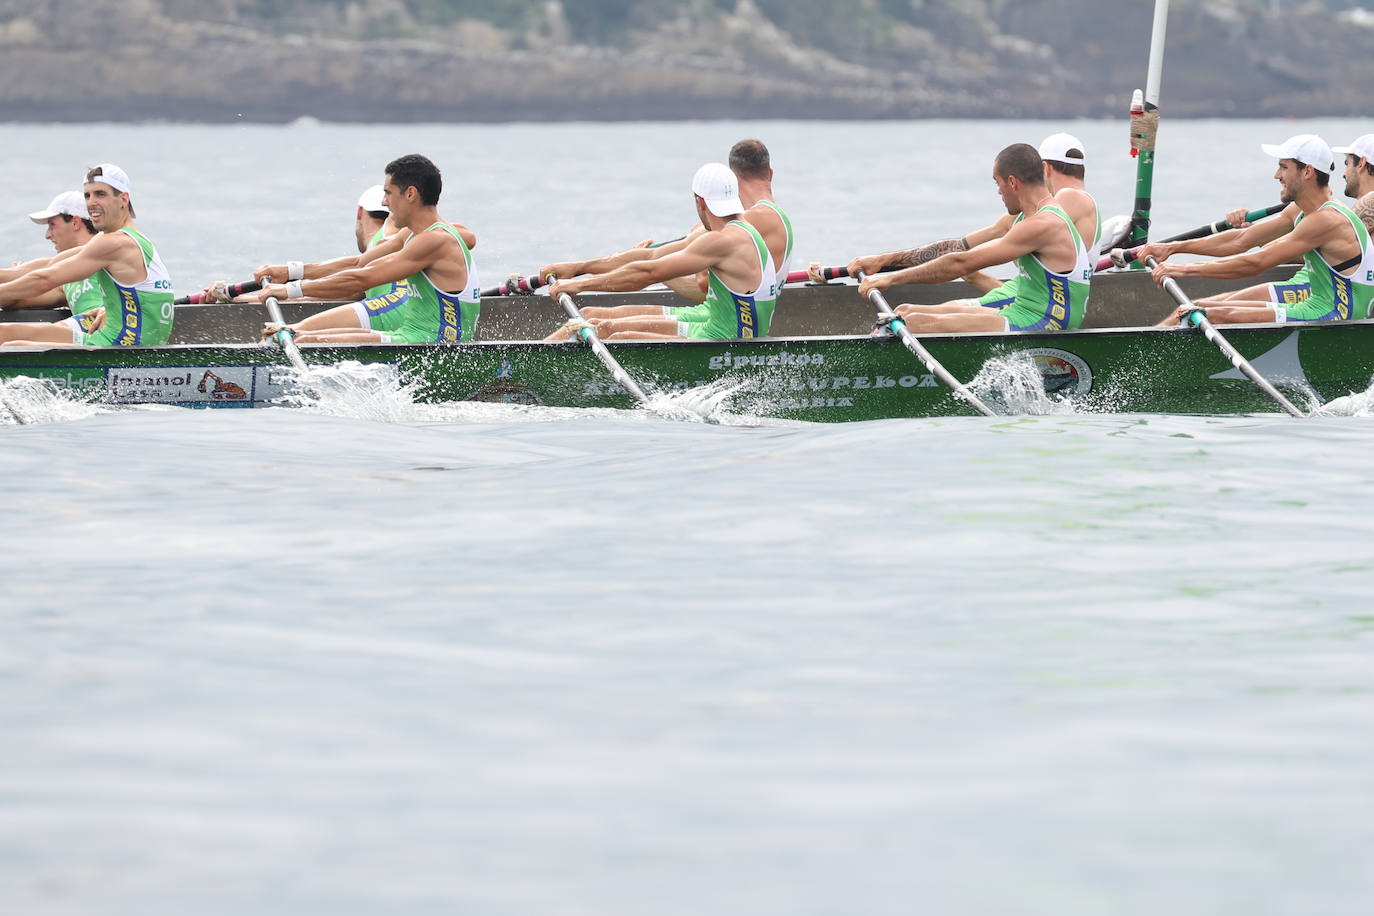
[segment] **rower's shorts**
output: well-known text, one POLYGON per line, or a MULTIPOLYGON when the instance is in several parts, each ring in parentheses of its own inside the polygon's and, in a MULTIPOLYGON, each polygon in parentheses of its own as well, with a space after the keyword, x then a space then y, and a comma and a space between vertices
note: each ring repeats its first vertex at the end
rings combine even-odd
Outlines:
POLYGON ((962 304, 1001 309, 1011 305, 1016 301, 1017 277, 1013 277, 1001 285, 995 288, 977 299, 971 299, 959 300, 962 304))
POLYGON ((1275 321, 1279 323, 1294 322, 1332 321, 1346 319, 1349 315, 1340 315, 1333 302, 1309 296, 1307 298, 1288 306, 1276 304, 1273 308, 1275 315, 1275 321))
POLYGON ((663 314, 667 317, 673 318, 681 322, 690 322, 705 321, 709 316, 709 309, 706 303, 687 306, 663 306, 663 314))
MULTIPOLYGON (((1269 300, 1277 304, 1280 308, 1276 312, 1286 309, 1304 302, 1311 297, 1311 284, 1307 269, 1303 268, 1287 281, 1267 284, 1266 289, 1269 300)), ((1284 318, 1278 318, 1277 321, 1284 321, 1284 318)), ((1298 320, 1316 320, 1314 319, 1294 319, 1298 320)))
POLYGON ((394 283, 391 290, 383 295, 366 299, 353 303, 353 309, 361 327, 384 333, 399 331, 405 320, 406 311, 404 307, 410 298, 411 289, 408 283, 394 283))
POLYGON ((91 339, 97 332, 92 331, 96 317, 94 313, 88 312, 69 317, 56 323, 56 325, 72 330, 72 343, 76 345, 104 346, 114 342, 101 340, 97 342, 91 339))

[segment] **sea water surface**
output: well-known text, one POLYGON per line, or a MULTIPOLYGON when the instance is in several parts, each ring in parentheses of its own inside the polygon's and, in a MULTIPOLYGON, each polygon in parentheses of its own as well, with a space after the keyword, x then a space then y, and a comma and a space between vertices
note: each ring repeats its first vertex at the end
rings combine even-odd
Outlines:
MULTIPOLYGON (((393 379, 348 375, 299 407, 256 411, 104 408, 7 385, 31 424, 0 426, 0 491, 7 513, 0 605, 0 902, 12 913, 947 914, 1365 914, 1374 902, 1374 428, 1365 396, 1311 419, 1074 414, 1032 401, 1017 416, 806 425, 720 412, 718 424, 674 422, 643 413, 474 404, 416 405, 393 379)), ((116 161, 132 174, 140 222, 186 288, 270 262, 347 252, 354 198, 395 154, 426 151, 446 170, 445 214, 477 229, 479 263, 489 279, 687 228, 691 171, 752 134, 774 149, 778 196, 796 215, 803 259, 839 264, 853 254, 960 234, 997 216, 989 162, 1001 145, 1067 128, 1084 138, 1105 212, 1125 212, 1134 193, 1124 123, 918 122, 229 128, 174 126, 5 127, 14 219, 0 221, 0 247, 13 259, 43 255, 42 235, 25 218, 97 161, 116 161)), ((1156 236, 1274 200, 1272 165, 1255 146, 1313 128, 1342 144, 1370 127, 1346 122, 1168 122, 1161 133, 1156 236)))

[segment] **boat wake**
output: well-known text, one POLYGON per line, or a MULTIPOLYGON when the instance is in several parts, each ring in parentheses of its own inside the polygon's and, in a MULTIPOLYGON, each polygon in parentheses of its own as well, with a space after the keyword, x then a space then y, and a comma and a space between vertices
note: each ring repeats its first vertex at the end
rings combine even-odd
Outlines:
POLYGON ((107 410, 107 406, 91 400, 49 381, 21 376, 0 382, 0 425, 21 425, 59 423, 91 417, 107 410))
POLYGON ((995 412, 1004 415, 1072 415, 1080 412, 1067 397, 1053 395, 1047 391, 1046 378, 1034 359, 1019 353, 988 360, 966 386, 995 412))
POLYGON ((701 386, 680 390, 650 393, 646 409, 659 417, 682 422, 709 422, 727 425, 736 425, 741 422, 753 422, 755 418, 731 414, 725 409, 732 397, 744 387, 743 383, 726 378, 722 378, 701 386))
POLYGON ((430 406, 417 403, 416 395, 420 387, 420 381, 403 379, 395 366, 388 364, 365 364, 355 361, 346 361, 337 364, 308 366, 304 372, 291 371, 291 386, 279 402, 289 406, 324 415, 382 422, 398 422, 433 419, 430 406))
POLYGON ((1315 416, 1348 417, 1367 417, 1374 416, 1374 379, 1371 379, 1371 386, 1364 391, 1336 398, 1331 401, 1309 409, 1315 416))

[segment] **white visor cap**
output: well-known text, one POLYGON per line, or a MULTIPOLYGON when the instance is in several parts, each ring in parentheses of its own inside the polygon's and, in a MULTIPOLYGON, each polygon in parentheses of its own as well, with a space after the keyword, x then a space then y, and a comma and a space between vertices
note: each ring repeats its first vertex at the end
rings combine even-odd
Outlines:
POLYGON ((99 169, 101 173, 90 180, 104 183, 121 193, 131 193, 131 184, 127 173, 115 164, 103 163, 96 166, 91 170, 99 169))
POLYGON ((389 208, 383 203, 385 191, 382 185, 375 185, 366 189, 361 195, 358 200, 357 206, 365 211, 372 212, 384 211, 389 212, 389 208))
POLYGON ((742 213, 744 209, 739 196, 737 177, 726 165, 719 163, 707 163, 699 168, 692 181, 692 192, 702 198, 710 212, 719 217, 727 217, 742 213))
POLYGON ((1042 160, 1060 162, 1071 165, 1086 165, 1085 146, 1075 137, 1066 133, 1056 133, 1046 138, 1039 146, 1038 152, 1042 160), (1078 155, 1070 155, 1070 151, 1076 151, 1078 155))
POLYGON ((1328 174, 1335 172, 1333 152, 1326 142, 1314 134, 1301 134, 1291 137, 1281 145, 1261 144, 1262 151, 1277 159, 1292 159, 1328 174))
POLYGON ((1342 147, 1333 147, 1332 152, 1338 154, 1350 154, 1359 159, 1374 161, 1374 134, 1366 134, 1359 137, 1348 146, 1342 147))
POLYGON ((29 214, 29 218, 35 223, 43 224, 49 219, 56 216, 67 215, 89 220, 89 214, 86 207, 83 194, 76 191, 67 191, 59 194, 53 199, 45 210, 29 214))

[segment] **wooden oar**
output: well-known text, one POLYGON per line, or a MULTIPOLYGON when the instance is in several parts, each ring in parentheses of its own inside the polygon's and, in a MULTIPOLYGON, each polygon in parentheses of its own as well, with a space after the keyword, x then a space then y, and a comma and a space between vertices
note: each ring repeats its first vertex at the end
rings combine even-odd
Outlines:
MULTIPOLYGON (((1287 413, 1296 418, 1304 418, 1304 414, 1297 408, 1250 364, 1221 334, 1212 324, 1204 311, 1189 298, 1172 278, 1166 277, 1162 285, 1165 290, 1181 307, 1192 307, 1192 311, 1186 313, 1186 321, 1201 329, 1208 340, 1219 348, 1237 370, 1241 372, 1253 382, 1287 413)), ((1146 267, 1155 268, 1159 263, 1153 258, 1146 258, 1146 267)))
MULTIPOLYGON (((588 345, 620 386, 630 393, 641 406, 648 406, 648 397, 635 381, 609 352, 605 345, 590 327, 583 326, 576 331, 578 338, 588 345)), ((576 321, 583 321, 580 311, 571 297, 566 294, 560 294, 558 301, 570 318, 576 321)))
POLYGON ((269 297, 265 300, 264 305, 272 322, 279 326, 279 330, 272 335, 274 341, 281 349, 294 369, 303 374, 307 372, 307 366, 294 339, 294 332, 287 327, 279 306, 278 300, 274 297, 269 297))
MULTIPOLYGON (((1229 230, 1233 228, 1225 218, 1162 240, 1167 243, 1192 240, 1229 230)), ((1245 221, 1254 222, 1281 211, 1287 205, 1281 203, 1265 208, 1248 211, 1245 215, 1245 221)), ((1116 262, 1109 256, 1099 260, 1096 267, 1098 271, 1106 270, 1116 262)), ((1135 260, 1137 248, 1124 251, 1122 257, 1125 264, 1135 260)))
MULTIPOLYGON (((223 290, 224 295, 228 298, 233 298, 243 294, 255 292, 261 290, 261 283, 255 280, 238 283, 226 284, 223 290)), ((199 304, 203 302, 205 298, 204 293, 197 293, 175 299, 174 305, 199 304)))
MULTIPOLYGON (((890 330, 899 336, 907 349, 921 361, 926 368, 957 395, 981 414, 990 417, 996 415, 984 403, 953 376, 928 352, 907 327, 904 322, 891 308, 880 291, 874 289, 869 291, 868 298, 878 311, 879 316, 890 330)), ((867 275, 861 270, 857 278, 861 283, 867 275)))

